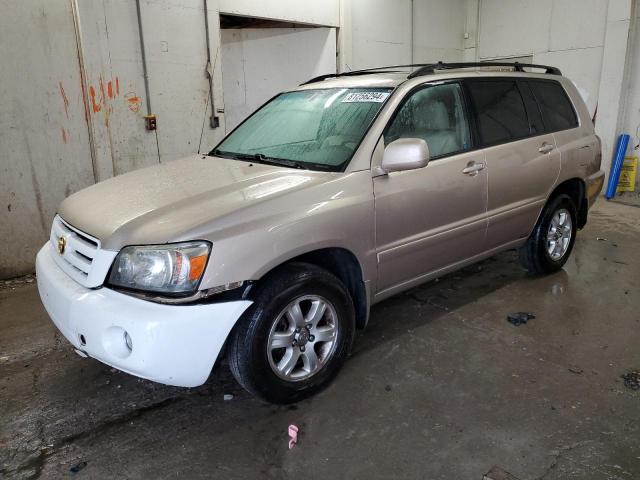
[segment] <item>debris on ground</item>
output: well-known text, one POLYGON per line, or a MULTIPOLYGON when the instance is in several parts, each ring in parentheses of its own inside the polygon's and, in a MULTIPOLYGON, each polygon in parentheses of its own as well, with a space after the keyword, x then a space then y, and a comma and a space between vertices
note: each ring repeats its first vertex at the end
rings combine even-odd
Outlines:
POLYGON ((234 398, 233 394, 224 394, 223 397, 224 401, 229 401, 233 399, 234 398))
POLYGON ((297 444, 299 430, 297 426, 293 424, 290 424, 288 428, 289 441, 288 446, 289 444, 289 449, 292 449, 295 444, 297 444))
POLYGON ((631 371, 627 373, 622 375, 624 381, 624 385, 628 388, 634 390, 640 390, 640 371, 631 371))
POLYGON ((34 283, 36 278, 34 274, 30 274, 25 276, 4 280, 0 280, 0 290, 13 290, 17 287, 34 283))
POLYGON ((535 319, 535 315, 527 312, 514 312, 516 313, 511 313, 507 315, 507 320, 511 323, 516 326, 520 326, 522 324, 526 324, 528 320, 535 319))
POLYGON ((87 462, 86 461, 82 461, 70 468, 69 471, 73 474, 75 474, 79 472, 87 466, 87 462))
POLYGON ((581 374, 585 371, 581 368, 576 366, 571 366, 568 368, 569 372, 576 374, 581 374))
POLYGON ((497 466, 493 466, 492 469, 483 476, 483 480, 517 480, 519 479, 508 472, 497 466))
POLYGON ((603 237, 596 237, 596 240, 599 241, 606 241, 604 242, 608 241, 608 239, 603 237))

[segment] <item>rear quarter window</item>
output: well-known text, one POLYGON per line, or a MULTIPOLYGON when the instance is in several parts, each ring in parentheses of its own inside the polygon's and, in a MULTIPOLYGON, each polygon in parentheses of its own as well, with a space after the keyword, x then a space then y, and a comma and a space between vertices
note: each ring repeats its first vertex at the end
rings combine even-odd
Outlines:
POLYGON ((570 101, 563 87, 558 83, 554 81, 540 81, 530 80, 529 83, 539 105, 547 131, 558 131, 573 128, 578 126, 578 122, 576 114, 570 101))
POLYGON ((516 82, 512 80, 484 80, 480 81, 468 81, 469 91, 476 114, 481 143, 486 146, 523 138, 529 136, 530 132, 529 123, 523 100, 517 86, 516 82))

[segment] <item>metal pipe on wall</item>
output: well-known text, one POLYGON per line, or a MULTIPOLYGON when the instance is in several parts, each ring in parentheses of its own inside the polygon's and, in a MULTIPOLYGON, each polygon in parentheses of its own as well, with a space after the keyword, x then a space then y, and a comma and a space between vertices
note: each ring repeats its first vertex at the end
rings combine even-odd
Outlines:
POLYGON ((213 70, 214 66, 211 61, 210 40, 210 33, 208 17, 208 1, 204 0, 205 35, 206 35, 207 64, 206 69, 209 80, 209 90, 211 109, 210 128, 219 128, 219 119, 216 115, 215 106, 213 84, 213 70))
POLYGON ((82 33, 80 21, 79 7, 76 0, 72 0, 71 4, 78 59, 81 86, 83 95, 83 104, 88 132, 88 138, 94 182, 96 183, 101 180, 97 163, 93 125, 86 94, 88 90, 84 60, 84 53, 82 43, 82 33))
POLYGON ((156 117, 152 112, 150 96, 149 79, 147 66, 146 53, 143 30, 141 13, 140 0, 136 0, 136 6, 139 35, 141 51, 142 64, 144 81, 146 105, 147 111, 145 117, 147 130, 156 130, 156 117))

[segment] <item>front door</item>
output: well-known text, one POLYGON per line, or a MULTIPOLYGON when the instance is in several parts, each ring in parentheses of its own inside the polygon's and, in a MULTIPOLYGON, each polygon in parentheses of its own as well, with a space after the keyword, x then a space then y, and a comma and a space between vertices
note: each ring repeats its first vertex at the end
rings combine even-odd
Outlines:
POLYGON ((462 87, 458 82, 425 86, 409 94, 385 130, 382 141, 387 145, 398 138, 421 138, 426 141, 430 152, 430 162, 425 168, 391 173, 374 178, 374 186, 378 267, 378 295, 385 295, 419 282, 428 276, 480 253, 485 250, 487 195, 487 174, 483 151, 471 151, 471 138, 462 87))

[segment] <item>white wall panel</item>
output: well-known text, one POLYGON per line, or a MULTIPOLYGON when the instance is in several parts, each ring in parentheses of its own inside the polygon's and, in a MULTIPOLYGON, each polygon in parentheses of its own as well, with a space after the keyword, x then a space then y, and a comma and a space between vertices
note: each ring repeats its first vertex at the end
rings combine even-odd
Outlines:
POLYGON ((413 11, 413 63, 445 61, 461 61, 464 47, 465 19, 467 11, 467 0, 423 0, 414 2, 413 11))
POLYGON ((278 92, 294 87, 311 78, 318 75, 335 72, 336 39, 335 28, 323 28, 297 29, 291 28, 270 28, 266 29, 236 29, 222 30, 222 51, 224 102, 227 130, 231 130, 249 114, 278 92))
POLYGON ((315 0, 311 1, 291 0, 219 0, 219 8, 221 13, 227 13, 237 15, 264 18, 317 25, 338 27, 339 23, 339 14, 340 0, 315 0))
POLYGON ((549 34, 553 3, 553 0, 512 0, 508 1, 500 0, 481 0, 480 22, 479 29, 479 47, 478 54, 481 59, 501 57, 522 56, 549 50, 549 34))
POLYGON ((351 27, 351 45, 343 48, 351 50, 348 54, 352 62, 345 65, 345 70, 352 70, 398 64, 407 64, 411 62, 411 0, 351 0, 349 24, 345 28, 351 27))
POLYGON ((604 42, 605 28, 607 13, 607 2, 602 0, 554 0, 550 20, 550 34, 549 47, 550 51, 595 47, 601 47, 604 42))
POLYGON ((596 125, 596 133, 602 138, 602 164, 608 178, 614 146, 617 140, 617 136, 622 133, 625 96, 625 88, 630 84, 624 80, 628 54, 630 49, 631 0, 617 0, 609 4, 602 64, 602 72, 598 97, 598 109, 596 125), (626 5, 626 18, 620 18, 623 16, 622 5, 626 5))
MULTIPOLYGON (((629 70, 629 88, 624 100, 625 108, 625 112, 623 128, 624 132, 630 134, 632 138, 630 147, 636 156, 640 155, 638 151, 633 150, 636 145, 640 144, 640 36, 636 30, 631 49, 630 61, 628 66, 629 70)), ((636 9, 636 29, 640 20, 640 9, 636 9)), ((640 184, 640 177, 636 180, 640 184)))

